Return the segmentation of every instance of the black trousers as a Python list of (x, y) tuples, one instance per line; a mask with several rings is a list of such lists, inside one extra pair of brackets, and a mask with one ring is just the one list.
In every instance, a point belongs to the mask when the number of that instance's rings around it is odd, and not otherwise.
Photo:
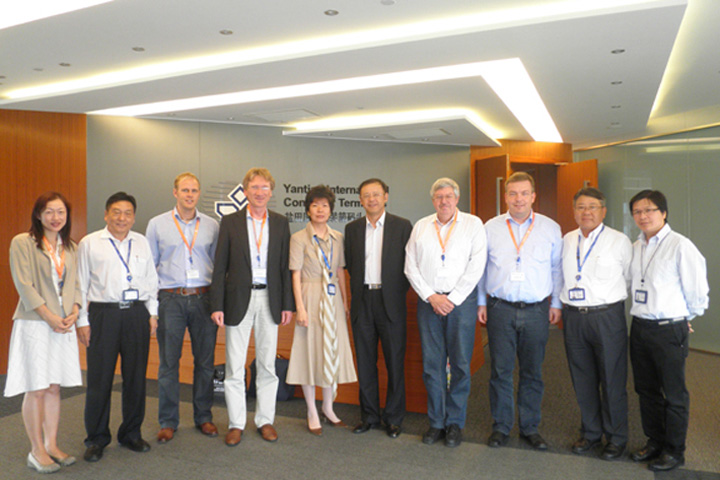
[(626, 386), (628, 365), (628, 335), (625, 315), (624, 302), (617, 302), (606, 310), (583, 313), (565, 308), (563, 312), (563, 328), (566, 353), (572, 381), (581, 413), (581, 432), (584, 438), (592, 441), (601, 439), (604, 434), (606, 441), (622, 446), (626, 445), (628, 438), (628, 403)]
[[(372, 424), (379, 424), (381, 420), (387, 424), (401, 425), (406, 412), (404, 361), (406, 346), (406, 321), (391, 321), (386, 312), (381, 290), (370, 290), (364, 289), (357, 318), (352, 325), (357, 361), (359, 385), (359, 397), (362, 420)], [(388, 381), (385, 408), (381, 416), (380, 407), (377, 364), (378, 360), (378, 340), (380, 340), (388, 374)]]
[(684, 454), (689, 417), (689, 395), (685, 381), (685, 363), (689, 350), (688, 339), (689, 327), (686, 321), (661, 325), (656, 321), (640, 319), (634, 316), (632, 324), (630, 338), (630, 352), (635, 384), (635, 389), (639, 396), (642, 426), (649, 443), (673, 455), (680, 455)]
[(103, 308), (97, 304), (90, 303), (89, 316), (91, 338), (87, 353), (87, 390), (85, 410), (86, 446), (95, 445), (104, 447), (109, 444), (112, 438), (109, 428), (109, 420), (111, 404), (111, 394), (118, 354), (121, 358), (122, 388), (122, 411), (123, 421), (118, 430), (117, 438), (120, 443), (124, 443), (141, 438), (141, 427), (145, 414), (146, 378), (150, 334), (149, 323), (149, 314), (143, 303), (137, 302), (129, 309)]

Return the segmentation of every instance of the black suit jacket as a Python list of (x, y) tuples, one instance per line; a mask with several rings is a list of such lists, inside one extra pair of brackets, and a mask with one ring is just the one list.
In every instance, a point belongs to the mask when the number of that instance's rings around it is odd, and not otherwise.
[[(405, 254), (405, 247), (412, 231), (412, 225), (407, 219), (390, 214), (386, 212), (383, 240), (381, 264), (382, 268), (381, 274), (383, 299), (387, 314), (391, 321), (406, 321), (406, 295), (410, 284), (404, 274)], [(345, 233), (345, 254), (346, 268), (350, 275), (352, 300), (351, 305), (351, 318), (353, 322), (357, 321), (362, 297), (365, 271), (365, 248), (366, 216), (346, 224)]]
[[(247, 206), (239, 211), (223, 217), (220, 226), (210, 294), (211, 312), (223, 311), (225, 325), (237, 326), (246, 314), (251, 295), (252, 275), (252, 267), (247, 225)], [(270, 307), (273, 319), (277, 324), (281, 323), (281, 311), (294, 311), (294, 302), (289, 265), (289, 250), (290, 234), (288, 221), (284, 216), (268, 210), (268, 233), (267, 284)]]

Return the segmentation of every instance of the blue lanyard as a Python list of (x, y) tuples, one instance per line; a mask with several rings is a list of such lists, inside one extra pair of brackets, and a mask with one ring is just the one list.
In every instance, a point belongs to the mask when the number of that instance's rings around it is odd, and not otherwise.
[(580, 259), (580, 247), (581, 235), (579, 232), (578, 239), (576, 258), (577, 260), (578, 274), (576, 275), (576, 279), (578, 282), (581, 278), (582, 269), (601, 234), (603, 233), (605, 226), (603, 225), (600, 231), (592, 243), (586, 254), (581, 264)]
[(117, 254), (124, 266), (127, 272), (127, 278), (128, 282), (132, 282), (132, 275), (129, 266), (130, 257), (131, 253), (132, 239), (130, 239), (128, 243), (128, 247), (127, 260), (123, 259), (123, 258), (120, 252), (112, 239), (113, 238), (108, 238), (110, 242), (113, 246)]
[(331, 248), (330, 253), (330, 258), (329, 260), (321, 246), (317, 235), (313, 235), (314, 238), (319, 248), (324, 260), (325, 265), (328, 270), (329, 274), (329, 278), (332, 278), (332, 266), (331, 268), (332, 263), (334, 246), (333, 245), (332, 238), (330, 238), (330, 244)]

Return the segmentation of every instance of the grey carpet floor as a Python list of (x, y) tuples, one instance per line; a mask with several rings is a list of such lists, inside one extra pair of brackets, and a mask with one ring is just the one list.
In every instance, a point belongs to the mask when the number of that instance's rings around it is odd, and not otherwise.
[[(692, 406), (685, 467), (670, 473), (655, 475), (626, 458), (616, 462), (603, 462), (593, 455), (577, 456), (570, 453), (569, 446), (578, 434), (579, 414), (567, 371), (561, 331), (551, 331), (544, 368), (546, 387), (541, 432), (550, 445), (550, 452), (535, 452), (517, 437), (517, 429), (513, 430), (508, 448), (490, 449), (484, 443), (492, 428), (486, 391), (490, 370), (485, 366), (474, 375), (463, 445), (453, 450), (441, 445), (425, 446), (419, 438), (427, 427), (426, 415), (409, 414), (403, 424), (404, 434), (394, 441), (378, 430), (355, 436), (347, 429), (325, 428), (323, 438), (312, 437), (305, 429), (305, 404), (301, 398), (278, 403), (276, 425), (281, 439), (275, 445), (264, 442), (254, 430), (251, 413), (242, 443), (234, 448), (226, 447), (221, 439), (227, 424), (227, 413), (222, 396), (216, 396), (215, 419), (222, 435), (214, 439), (206, 438), (193, 428), (190, 386), (182, 386), (181, 425), (175, 439), (164, 446), (152, 441), (157, 431), (157, 383), (149, 380), (147, 410), (143, 433), (153, 447), (149, 453), (137, 454), (112, 443), (98, 464), (78, 463), (59, 472), (57, 477), (104, 479), (160, 478), (176, 480), (235, 476), (252, 479), (275, 478), (332, 478), (341, 479), (393, 477), (423, 479), (427, 478), (548, 479), (720, 479), (720, 411), (717, 400), (720, 389), (720, 356), (691, 351), (687, 367)], [(29, 446), (19, 413), (21, 400), (20, 396), (0, 401), (0, 479), (37, 478), (37, 474), (24, 466)], [(84, 388), (63, 390), (60, 444), (71, 454), (82, 456)], [(640, 427), (637, 399), (629, 380), (631, 449), (641, 446), (645, 441)], [(359, 420), (358, 407), (338, 404), (335, 411), (350, 426)], [(120, 387), (118, 382), (113, 397), (111, 429), (116, 430), (120, 423)], [(254, 402), (251, 398), (247, 408), (254, 411)]]

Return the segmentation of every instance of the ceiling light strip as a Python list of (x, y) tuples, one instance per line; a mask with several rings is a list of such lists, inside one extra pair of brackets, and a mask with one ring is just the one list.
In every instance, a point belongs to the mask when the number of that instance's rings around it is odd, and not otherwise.
[(0, 103), (9, 103), (13, 100), (38, 98), (98, 89), (190, 74), (324, 54), (385, 45), (529, 24), (567, 19), (580, 16), (604, 14), (622, 9), (640, 8), (649, 4), (675, 4), (684, 0), (567, 0), (545, 5), (485, 12), (382, 28), (359, 31), (286, 43), (162, 63), (92, 76), (80, 79), (14, 90), (3, 95), (9, 99)]

